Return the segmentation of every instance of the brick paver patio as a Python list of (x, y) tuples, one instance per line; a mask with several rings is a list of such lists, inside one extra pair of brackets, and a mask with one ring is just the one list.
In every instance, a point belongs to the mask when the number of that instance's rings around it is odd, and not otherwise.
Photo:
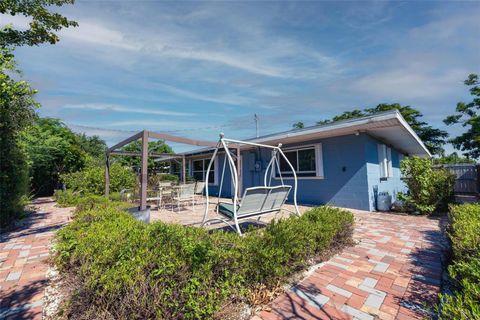
[(445, 239), (440, 231), (440, 220), (425, 217), (359, 212), (355, 212), (355, 226), (354, 237), (357, 242), (355, 246), (346, 249), (341, 253), (322, 265), (294, 287), (271, 303), (270, 308), (257, 314), (253, 319), (258, 320), (289, 319), (421, 319), (429, 315), (425, 313), (425, 307), (435, 302), (440, 289), (442, 269), (441, 257), (446, 246)]
[(22, 221), (16, 230), (0, 235), (0, 319), (42, 319), (42, 313), (44, 293), (47, 282), (46, 274), (48, 266), (49, 244), (54, 232), (69, 220), (71, 212), (70, 208), (54, 208), (55, 203), (50, 198), (41, 198), (34, 201), (37, 210)]
[[(445, 239), (440, 231), (440, 220), (430, 218), (355, 211), (356, 224), (354, 234), (356, 245), (345, 250), (312, 272), (305, 279), (271, 303), (269, 311), (263, 310), (253, 318), (257, 320), (286, 319), (420, 319), (425, 316), (425, 307), (435, 301), (440, 288), (442, 266), (441, 261), (442, 252), (446, 246)], [(70, 220), (71, 208), (56, 208), (54, 203), (50, 198), (37, 199), (35, 203), (38, 210), (22, 221), (22, 225), (15, 230), (0, 236), (0, 319), (41, 319), (48, 263), (49, 243), (55, 231)], [(171, 221), (169, 213), (153, 213), (154, 218), (185, 224), (196, 224), (203, 213), (200, 209), (199, 213), (190, 213), (187, 221)], [(183, 212), (174, 214), (178, 217), (185, 216)], [(309, 209), (302, 207), (301, 212)]]

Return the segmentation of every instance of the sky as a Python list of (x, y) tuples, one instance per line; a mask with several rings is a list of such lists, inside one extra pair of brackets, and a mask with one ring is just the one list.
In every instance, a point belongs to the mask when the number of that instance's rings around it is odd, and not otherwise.
[[(75, 131), (98, 135), (111, 145), (136, 132), (144, 129), (188, 137), (216, 141), (220, 131), (229, 137), (241, 139), (255, 136), (254, 114), (258, 114), (260, 135), (292, 129), (293, 122), (302, 121), (308, 125), (355, 108), (373, 107), (380, 103), (398, 103), (418, 108), (432, 126), (447, 130), (453, 137), (462, 131), (461, 126), (446, 127), (441, 120), (453, 113), (457, 102), (472, 100), (463, 82), (470, 73), (480, 73), (480, 1), (474, 1), (305, 1), (301, 2), (245, 1), (241, 2), (127, 1), (77, 1), (73, 4), (55, 10), (78, 22), (80, 26), (59, 31), (61, 41), (55, 45), (17, 48), (16, 56), (24, 77), (39, 91), (37, 99), (42, 105), (39, 115), (60, 118)], [(0, 15), (0, 27), (11, 22), (17, 27), (25, 26), (29, 19)], [(184, 151), (192, 146), (175, 146), (176, 151)]]

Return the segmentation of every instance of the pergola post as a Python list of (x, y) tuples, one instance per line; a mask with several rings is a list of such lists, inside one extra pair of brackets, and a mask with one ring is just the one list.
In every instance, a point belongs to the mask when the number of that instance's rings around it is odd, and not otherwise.
[(236, 148), (237, 160), (236, 166), (237, 164), (238, 186), (237, 190), (238, 194), (238, 197), (241, 197), (242, 184), (242, 180), (241, 161), (241, 155), (240, 146), (237, 146)]
[(183, 184), (186, 184), (186, 159), (184, 154), (182, 157), (182, 176)]
[(140, 191), (140, 210), (146, 210), (147, 206), (147, 194), (148, 172), (148, 132), (143, 130), (142, 134), (141, 167), (141, 175), (140, 184), (141, 182)]
[[(105, 194), (108, 195), (109, 191), (109, 155), (137, 156), (141, 156), (140, 201), (140, 210), (145, 210), (147, 206), (146, 200), (147, 196), (148, 170), (148, 157), (151, 156), (156, 157), (164, 155), (167, 156), (172, 156), (171, 154), (155, 153), (153, 152), (149, 155), (148, 144), (149, 138), (156, 139), (162, 139), (162, 140), (198, 146), (215, 147), (217, 146), (217, 142), (213, 142), (204, 140), (197, 140), (148, 131), (144, 130), (129, 137), (111, 147), (107, 151), (107, 155), (105, 179)], [(131, 152), (119, 149), (128, 144), (139, 139), (142, 139), (142, 148), (141, 152)], [(185, 155), (176, 155), (176, 158), (182, 158), (183, 168), (183, 182), (186, 182), (186, 159)]]
[(109, 154), (110, 153), (106, 152), (105, 173), (105, 196), (109, 197), (109, 193), (110, 175), (110, 169)]

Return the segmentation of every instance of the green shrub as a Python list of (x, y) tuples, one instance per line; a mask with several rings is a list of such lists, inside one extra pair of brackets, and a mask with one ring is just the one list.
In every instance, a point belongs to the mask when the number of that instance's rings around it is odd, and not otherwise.
[(296, 272), (331, 252), (333, 248), (342, 246), (350, 242), (353, 222), (352, 214), (343, 210), (326, 207), (314, 208), (300, 217), (293, 217), (270, 224), (264, 229), (248, 232), (242, 238), (233, 232), (215, 231), (192, 227), (159, 223), (145, 224), (134, 219), (127, 213), (109, 205), (79, 212), (72, 223), (58, 232), (57, 238), (55, 262), (62, 272), (67, 272), (76, 279), (79, 286), (71, 300), (67, 312), (78, 317), (83, 313), (97, 314), (104, 310), (113, 318), (144, 319), (150, 318), (173, 319), (200, 319), (211, 318), (227, 301), (245, 301), (251, 291), (262, 286), (273, 288), (284, 282)]
[[(23, 131), (31, 125), (36, 116), (35, 110), (39, 105), (34, 99), (35, 92), (25, 80), (19, 79), (18, 71), (14, 57), (13, 50), (2, 45), (0, 48), (0, 229), (8, 226), (16, 219), (21, 217), (24, 211), (23, 204), (23, 200), (24, 196), (28, 195), (28, 158), (25, 151), (25, 145), (21, 138)], [(2, 11), (5, 7), (5, 2), (2, 2)]]
[(76, 191), (66, 190), (55, 190), (53, 196), (55, 200), (60, 207), (71, 207), (76, 206), (81, 197), (81, 196), (80, 192)]
[(449, 273), (452, 278), (458, 281), (458, 290), (452, 295), (442, 295), (443, 301), (440, 310), (440, 316), (444, 319), (480, 319), (480, 216), (480, 204), (465, 204), (461, 205), (451, 206), (450, 214), (451, 224), (449, 235), (452, 244), (453, 262), (449, 267)]
[[(105, 167), (92, 166), (84, 169), (84, 170), (72, 173), (65, 174), (61, 176), (61, 180), (66, 184), (67, 189), (75, 191), (80, 191), (87, 194), (103, 195), (105, 190)], [(136, 183), (136, 177), (130, 168), (125, 167), (118, 163), (113, 163), (110, 167), (110, 192), (119, 192), (123, 189), (130, 189), (135, 187)]]
[(406, 159), (401, 162), (401, 171), (409, 192), (408, 194), (401, 194), (400, 198), (408, 203), (421, 213), (432, 213), (439, 210), (447, 210), (448, 203), (453, 200), (453, 190), (455, 182), (455, 176), (446, 169), (434, 169), (430, 160), (416, 157), (412, 157)]
[(108, 198), (113, 201), (122, 201), (122, 196), (120, 192), (111, 192), (110, 194), (109, 192)]

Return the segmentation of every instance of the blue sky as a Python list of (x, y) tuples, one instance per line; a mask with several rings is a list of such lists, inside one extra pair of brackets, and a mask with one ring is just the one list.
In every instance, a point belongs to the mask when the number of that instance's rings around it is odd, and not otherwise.
[[(76, 5), (63, 7), (59, 11), (79, 22), (80, 26), (59, 32), (61, 40), (57, 45), (17, 48), (17, 59), (26, 79), (39, 90), (38, 99), (42, 104), (40, 115), (60, 118), (75, 130), (99, 135), (111, 144), (135, 131), (145, 129), (204, 139), (216, 140), (221, 130), (231, 137), (244, 138), (255, 136), (254, 113), (259, 114), (261, 135), (290, 129), (293, 122), (302, 121), (309, 125), (347, 110), (396, 102), (420, 109), (431, 124), (456, 134), (461, 128), (445, 126), (441, 120), (453, 112), (457, 101), (470, 99), (463, 81), (469, 73), (480, 73), (480, 2), (448, 2), (444, 1), (400, 2), (379, 1), (373, 2), (200, 2), (112, 1), (77, 1)], [(10, 22), (17, 26), (26, 25), (26, 18), (0, 16), (1, 25)]]

